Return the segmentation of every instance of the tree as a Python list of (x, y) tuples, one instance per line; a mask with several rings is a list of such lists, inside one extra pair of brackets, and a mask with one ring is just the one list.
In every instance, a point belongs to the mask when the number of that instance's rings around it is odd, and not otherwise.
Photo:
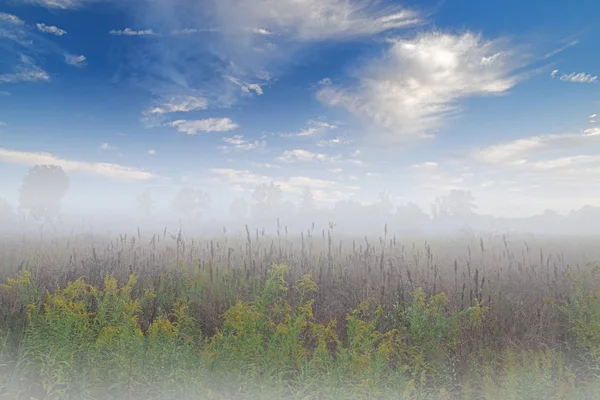
[(270, 216), (276, 216), (282, 203), (283, 194), (279, 185), (275, 185), (273, 181), (269, 184), (264, 183), (256, 186), (252, 194), (252, 197), (255, 202), (252, 212), (253, 216), (260, 219), (266, 218)]
[(210, 205), (211, 201), (209, 195), (199, 190), (188, 187), (182, 187), (173, 200), (172, 206), (175, 212), (179, 214), (183, 218), (187, 220), (195, 219), (199, 217), (204, 209)]
[(146, 190), (143, 192), (137, 197), (138, 207), (141, 210), (147, 215), (145, 216), (149, 216), (152, 208), (154, 204), (154, 201), (151, 192), (148, 190)]
[(470, 191), (458, 190), (452, 190), (449, 195), (436, 198), (433, 210), (435, 217), (467, 217), (474, 214), (473, 210), (476, 208), (474, 197)]
[(310, 188), (308, 186), (304, 188), (301, 199), (300, 206), (300, 210), (305, 213), (312, 211), (314, 208), (314, 197), (312, 192)]
[(62, 199), (67, 192), (69, 187), (69, 180), (66, 174), (60, 166), (52, 165), (36, 165), (30, 169), (28, 173), (24, 178), (20, 191), (19, 204), (19, 209), (29, 210), (36, 219), (50, 220), (59, 216)]

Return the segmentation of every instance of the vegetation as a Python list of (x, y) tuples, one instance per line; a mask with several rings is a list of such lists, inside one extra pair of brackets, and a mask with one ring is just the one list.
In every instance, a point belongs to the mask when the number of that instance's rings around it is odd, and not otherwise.
[[(333, 241), (333, 230), (318, 236), (311, 232), (297, 240), (281, 236), (272, 238), (248, 231), (245, 238), (233, 235), (215, 239), (185, 239), (182, 232), (172, 236), (166, 232), (149, 238), (120, 236), (117, 240), (77, 236), (17, 240), (0, 243), (2, 284), (0, 288), (0, 397), (10, 399), (102, 399), (106, 398), (293, 399), (359, 398), (382, 399), (596, 399), (600, 391), (600, 270), (563, 242), (492, 236), (452, 241), (448, 238), (406, 246), (393, 238), (381, 237), (377, 245)], [(551, 246), (560, 256), (546, 255), (540, 246)]]

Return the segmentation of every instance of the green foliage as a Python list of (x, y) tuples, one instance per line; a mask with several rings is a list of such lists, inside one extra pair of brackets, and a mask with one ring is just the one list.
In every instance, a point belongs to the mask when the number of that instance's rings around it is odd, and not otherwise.
[(596, 368), (600, 369), (600, 266), (592, 266), (584, 277), (584, 279), (571, 279), (574, 289), (568, 301), (560, 303), (548, 298), (547, 301), (562, 311), (567, 317), (571, 326), (571, 331), (575, 336), (576, 343), (582, 348), (585, 355), (591, 358), (596, 364)]
[[(24, 271), (0, 286), (2, 291), (27, 302), (27, 327), (16, 357), (0, 349), (0, 395), (24, 391), (35, 398), (58, 399), (102, 399), (127, 396), (132, 399), (169, 398), (231, 399), (242, 398), (307, 398), (496, 399), (549, 399), (592, 398), (600, 387), (600, 381), (589, 380), (582, 386), (567, 356), (557, 350), (525, 351), (488, 349), (487, 356), (471, 360), (472, 368), (459, 385), (449, 385), (452, 366), (446, 362), (460, 350), (462, 329), (479, 329), (485, 326), (488, 307), (479, 302), (464, 310), (453, 310), (444, 292), (429, 296), (419, 287), (406, 307), (398, 304), (387, 312), (371, 296), (346, 315), (343, 327), (334, 318), (325, 323), (316, 322), (313, 313), (314, 299), (319, 289), (311, 275), (304, 275), (291, 287), (287, 280), (288, 267), (274, 264), (261, 288), (250, 301), (239, 300), (226, 309), (220, 329), (213, 336), (204, 336), (188, 296), (209, 290), (208, 278), (199, 267), (189, 267), (182, 263), (165, 275), (157, 288), (143, 290), (137, 276), (132, 274), (121, 287), (115, 277), (107, 274), (101, 288), (90, 285), (82, 278), (40, 296), (31, 281), (31, 273)], [(569, 317), (579, 344), (593, 356), (597, 344), (594, 330), (598, 319), (598, 291), (589, 278), (568, 302), (559, 306)], [(140, 316), (153, 304), (158, 312), (144, 330), (140, 323)]]

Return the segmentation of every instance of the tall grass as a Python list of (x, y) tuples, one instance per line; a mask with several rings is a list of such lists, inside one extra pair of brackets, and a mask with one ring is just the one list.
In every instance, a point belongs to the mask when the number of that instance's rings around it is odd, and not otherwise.
[(598, 368), (600, 361), (600, 284), (596, 268), (589, 265), (600, 253), (590, 237), (572, 243), (560, 238), (529, 238), (505, 236), (438, 238), (403, 243), (394, 237), (335, 240), (333, 230), (303, 233), (299, 238), (271, 237), (247, 229), (245, 236), (232, 235), (209, 239), (185, 238), (183, 232), (109, 239), (77, 236), (17, 240), (1, 243), (0, 263), (5, 284), (0, 289), (0, 330), (3, 334), (0, 389), (11, 396), (20, 390), (36, 398), (103, 398), (125, 396), (132, 398), (362, 398), (594, 398), (600, 387)]

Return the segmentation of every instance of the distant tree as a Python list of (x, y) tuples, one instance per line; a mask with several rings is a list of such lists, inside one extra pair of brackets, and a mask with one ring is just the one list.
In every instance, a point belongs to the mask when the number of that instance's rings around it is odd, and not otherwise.
[(138, 208), (146, 214), (146, 216), (149, 216), (154, 205), (154, 201), (151, 193), (149, 190), (145, 190), (137, 197), (138, 207)]
[(206, 209), (211, 203), (210, 197), (205, 193), (200, 190), (198, 190), (188, 187), (182, 187), (173, 200), (172, 206), (174, 211), (180, 215), (183, 219), (190, 220), (195, 219), (199, 217), (204, 209)]
[(246, 218), (248, 213), (248, 205), (246, 201), (242, 198), (237, 198), (233, 200), (233, 201), (230, 207), (230, 214), (235, 220), (239, 222), (243, 222)]
[(378, 197), (378, 201), (375, 205), (380, 217), (387, 218), (392, 214), (394, 210), (394, 206), (391, 200), (391, 192), (381, 192)]
[(69, 180), (66, 174), (60, 166), (52, 165), (36, 165), (29, 170), (28, 174), (24, 177), (20, 191), (19, 204), (19, 209), (29, 210), (32, 215), (37, 219), (42, 219), (48, 221), (59, 216), (62, 199), (67, 192), (69, 187)]
[(430, 217), (417, 205), (411, 202), (401, 205), (396, 209), (395, 218), (400, 229), (405, 231), (410, 230), (426, 229), (428, 224), (430, 221)]
[(308, 186), (304, 188), (301, 198), (300, 205), (300, 211), (304, 213), (308, 213), (314, 210), (315, 205), (314, 202), (314, 197), (310, 187), (308, 187)]
[(449, 195), (436, 198), (435, 203), (432, 208), (435, 218), (452, 217), (467, 217), (474, 214), (474, 209), (477, 208), (475, 204), (475, 199), (470, 191), (458, 190), (452, 190)]
[(252, 194), (252, 198), (255, 202), (252, 211), (253, 217), (263, 219), (270, 217), (277, 217), (282, 203), (283, 195), (280, 186), (273, 183), (268, 184), (264, 183), (256, 186)]

